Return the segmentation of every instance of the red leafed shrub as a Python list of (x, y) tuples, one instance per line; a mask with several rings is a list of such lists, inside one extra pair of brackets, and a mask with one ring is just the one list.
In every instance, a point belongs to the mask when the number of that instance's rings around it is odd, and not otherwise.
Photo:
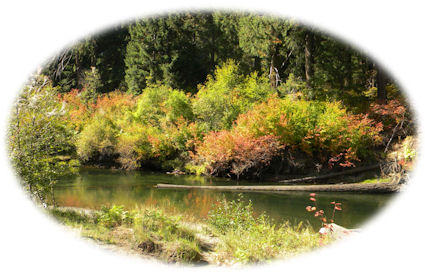
[(256, 137), (238, 132), (223, 130), (225, 131), (213, 132), (208, 133), (201, 144), (197, 147), (198, 159), (206, 163), (207, 174), (216, 175), (222, 175), (231, 174), (237, 177), (248, 174), (259, 177), (263, 169), (270, 164), (273, 157), (278, 155), (283, 147), (275, 136), (271, 135)]
[(391, 100), (386, 104), (381, 104), (375, 103), (371, 104), (370, 109), (372, 118), (376, 119), (382, 122), (384, 126), (384, 131), (391, 130), (398, 124), (407, 119), (409, 116), (407, 108), (401, 102), (397, 100)]
[(399, 140), (406, 137), (414, 134), (415, 130), (414, 124), (411, 118), (411, 115), (406, 105), (395, 99), (390, 101), (386, 104), (379, 104), (375, 103), (370, 105), (370, 112), (371, 116), (374, 120), (382, 122), (383, 126), (383, 131), (382, 135), (384, 144), (388, 144), (395, 139)]

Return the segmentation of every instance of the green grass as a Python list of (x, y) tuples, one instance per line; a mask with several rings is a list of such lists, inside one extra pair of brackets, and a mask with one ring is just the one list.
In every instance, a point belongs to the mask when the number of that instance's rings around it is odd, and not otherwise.
[(276, 224), (268, 217), (264, 215), (254, 217), (251, 203), (245, 205), (241, 195), (238, 200), (232, 201), (223, 200), (212, 209), (206, 221), (195, 221), (186, 217), (167, 213), (161, 210), (150, 208), (139, 208), (129, 211), (120, 206), (114, 206), (96, 211), (86, 212), (69, 208), (55, 208), (51, 210), (51, 214), (64, 224), (80, 231), (82, 236), (106, 244), (113, 244), (126, 249), (155, 256), (163, 261), (195, 264), (205, 262), (216, 264), (251, 263), (265, 262), (278, 258), (286, 258), (321, 246), (331, 241), (322, 237), (311, 228), (302, 224), (292, 226), (287, 223)]
[(216, 248), (216, 261), (219, 263), (255, 263), (268, 261), (278, 258), (285, 258), (316, 248), (329, 242), (329, 240), (325, 240), (310, 227), (305, 226), (301, 223), (293, 227), (288, 223), (276, 224), (268, 217), (264, 213), (256, 218), (253, 214), (253, 210), (251, 202), (244, 204), (240, 194), (236, 201), (229, 201), (223, 200), (210, 212), (208, 221), (221, 241)]
[(389, 177), (385, 178), (374, 178), (366, 179), (360, 182), (361, 183), (369, 184), (374, 183), (386, 183), (391, 181), (391, 178)]

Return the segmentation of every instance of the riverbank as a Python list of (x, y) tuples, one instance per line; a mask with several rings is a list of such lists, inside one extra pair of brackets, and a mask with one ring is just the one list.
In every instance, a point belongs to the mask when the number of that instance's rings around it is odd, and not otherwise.
[(240, 200), (232, 201), (222, 200), (209, 214), (207, 219), (203, 220), (165, 212), (156, 208), (142, 206), (132, 210), (127, 210), (120, 206), (114, 206), (97, 210), (68, 207), (59, 207), (48, 209), (50, 213), (63, 224), (77, 230), (81, 236), (99, 243), (102, 247), (113, 248), (117, 251), (149, 258), (154, 258), (167, 263), (181, 263), (195, 265), (211, 264), (216, 265), (248, 264), (253, 263), (266, 262), (276, 259), (284, 259), (325, 245), (332, 241), (328, 238), (321, 236), (309, 226), (303, 224), (293, 225), (286, 223), (276, 224), (266, 216), (254, 216), (252, 206)]

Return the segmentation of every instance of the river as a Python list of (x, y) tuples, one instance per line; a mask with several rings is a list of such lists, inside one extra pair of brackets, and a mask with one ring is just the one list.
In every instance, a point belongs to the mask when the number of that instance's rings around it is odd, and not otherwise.
[[(123, 205), (128, 208), (144, 205), (158, 206), (167, 210), (176, 211), (180, 213), (186, 213), (196, 217), (205, 218), (215, 202), (224, 197), (229, 200), (238, 198), (238, 192), (226, 192), (207, 190), (196, 190), (158, 189), (153, 186), (159, 183), (193, 185), (273, 185), (277, 183), (238, 181), (222, 178), (215, 178), (185, 175), (179, 176), (150, 172), (131, 172), (101, 169), (84, 169), (80, 170), (79, 175), (63, 178), (56, 186), (54, 192), (58, 205), (88, 208), (98, 208), (102, 206)], [(309, 192), (243, 192), (243, 199), (247, 201), (251, 199), (255, 214), (260, 214), (264, 212), (277, 222), (288, 221), (293, 224), (302, 221), (310, 224), (317, 229), (320, 225), (319, 221), (313, 217), (313, 214), (306, 211), (305, 206), (313, 204), (309, 199)], [(318, 207), (323, 209), (329, 218), (332, 213), (330, 202), (334, 201), (342, 203), (342, 211), (336, 212), (335, 222), (347, 228), (355, 228), (360, 226), (384, 207), (390, 200), (393, 194), (374, 194), (332, 193), (317, 193)]]

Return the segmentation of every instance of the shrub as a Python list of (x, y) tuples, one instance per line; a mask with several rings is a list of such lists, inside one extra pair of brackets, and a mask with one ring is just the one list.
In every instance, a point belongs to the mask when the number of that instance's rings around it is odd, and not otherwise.
[(301, 223), (297, 226), (293, 227), (286, 223), (278, 225), (273, 223), (271, 219), (264, 214), (257, 217), (253, 216), (252, 202), (245, 203), (242, 196), (240, 195), (236, 201), (221, 200), (208, 214), (208, 222), (216, 231), (221, 241), (216, 247), (216, 257), (219, 262), (234, 262), (249, 263), (267, 261), (279, 257), (287, 257), (320, 246), (324, 241), (309, 227), (303, 227)]
[(115, 91), (102, 95), (100, 95), (97, 99), (95, 107), (96, 111), (97, 112), (107, 116), (109, 115), (112, 120), (114, 116), (119, 117), (116, 115), (122, 115), (129, 111), (134, 107), (136, 103), (136, 98), (132, 95), (123, 93), (119, 91)]
[(206, 135), (203, 141), (197, 148), (198, 159), (206, 164), (207, 172), (212, 175), (225, 175), (229, 173), (233, 174), (238, 178), (242, 175), (247, 175), (248, 173), (257, 177), (261, 175), (262, 170), (268, 166), (274, 156), (278, 155), (282, 148), (276, 137), (272, 135), (268, 135), (256, 137), (236, 131), (230, 131), (224, 130), (219, 132), (211, 132)]
[(229, 230), (242, 229), (247, 229), (255, 225), (257, 222), (253, 215), (253, 211), (252, 202), (250, 201), (246, 204), (241, 193), (236, 200), (229, 201), (224, 198), (217, 203), (210, 211), (208, 214), (207, 222), (211, 225), (219, 232), (223, 234), (227, 233)]
[(123, 206), (119, 206), (113, 205), (113, 206), (109, 208), (105, 207), (102, 207), (100, 212), (97, 215), (97, 221), (99, 224), (104, 226), (108, 228), (111, 228), (119, 226), (123, 224), (132, 224), (134, 220), (134, 214), (131, 212), (126, 211)]
[(312, 94), (312, 89), (307, 86), (306, 82), (301, 80), (300, 78), (296, 78), (294, 74), (292, 73), (291, 72), (285, 82), (278, 86), (278, 89), (281, 95), (285, 95), (289, 94), (295, 97), (310, 98), (311, 98)]
[(193, 102), (193, 109), (196, 119), (205, 124), (208, 130), (214, 130), (229, 129), (234, 121), (240, 113), (244, 113), (256, 102), (265, 100), (270, 95), (275, 92), (270, 87), (267, 79), (254, 73), (249, 76), (244, 76), (240, 74), (238, 66), (232, 59), (223, 65), (215, 69), (214, 76), (209, 75), (205, 84), (201, 86)]
[(187, 137), (186, 138), (187, 132), (181, 130), (176, 126), (163, 124), (162, 128), (159, 127), (149, 126), (142, 124), (134, 123), (123, 129), (122, 133), (118, 136), (118, 141), (116, 147), (116, 152), (119, 156), (117, 161), (126, 169), (136, 169), (141, 167), (145, 164), (159, 168), (170, 169), (167, 165), (169, 160), (174, 160), (178, 154), (180, 152), (184, 151)]
[(80, 93), (76, 88), (67, 93), (59, 94), (58, 93), (58, 97), (61, 102), (65, 103), (67, 120), (74, 126), (77, 131), (80, 131), (85, 125), (90, 118), (92, 113), (92, 109), (87, 108), (86, 104), (82, 100), (79, 94)]
[(134, 116), (138, 122), (158, 126), (163, 119), (169, 122), (175, 122), (181, 117), (190, 120), (193, 118), (189, 97), (179, 90), (174, 90), (166, 86), (155, 84), (156, 85), (151, 85), (144, 89), (142, 94), (137, 101), (137, 105)]
[(142, 160), (147, 160), (151, 158), (152, 154), (152, 148), (150, 142), (149, 144), (148, 135), (144, 128), (141, 128), (136, 126), (125, 131), (125, 132), (118, 136), (118, 139), (116, 147), (116, 151), (119, 156), (117, 161), (121, 164), (122, 168), (129, 170), (134, 170), (140, 168)]
[(386, 162), (382, 169), (383, 173), (387, 176), (395, 178), (404, 177), (408, 177), (407, 173), (412, 170), (417, 154), (417, 140), (412, 136), (408, 136), (403, 139), (392, 146), (391, 150), (387, 153), (386, 158)]
[(139, 214), (135, 222), (134, 228), (136, 237), (141, 244), (138, 246), (143, 248), (145, 244), (151, 244), (154, 248), (147, 253), (155, 253), (168, 261), (178, 261), (189, 262), (197, 261), (201, 258), (199, 241), (195, 237), (194, 231), (184, 226), (180, 223), (181, 217), (166, 215), (161, 211), (148, 209)]
[[(59, 161), (59, 156), (69, 154), (73, 151), (72, 138), (73, 132), (69, 125), (65, 119), (65, 106), (58, 99), (56, 89), (52, 87), (51, 83), (46, 77), (40, 76), (35, 76), (31, 82), (25, 86), (23, 90), (19, 95), (12, 114), (8, 132), (8, 139), (9, 155), (12, 164), (24, 187), (29, 190), (31, 196), (36, 196), (35, 199), (39, 199), (42, 203), (47, 203), (55, 204), (53, 188), (57, 180), (67, 174), (74, 173), (73, 166), (70, 162)], [(46, 199), (50, 195), (51, 199), (50, 202)]]
[(114, 154), (117, 141), (117, 135), (118, 131), (115, 125), (112, 121), (105, 117), (98, 115), (93, 117), (92, 121), (86, 125), (82, 132), (78, 135), (76, 143), (77, 153), (79, 157), (83, 162), (92, 161), (110, 161)]
[(240, 115), (236, 123), (235, 128), (238, 132), (245, 133), (258, 137), (269, 135), (275, 136), (281, 144), (294, 153), (302, 151), (320, 162), (327, 163), (331, 166), (338, 162), (341, 166), (353, 166), (352, 162), (371, 155), (370, 149), (381, 142), (379, 134), (382, 129), (382, 125), (377, 123), (366, 115), (352, 115), (342, 108), (338, 102), (329, 103), (317, 101), (312, 101), (271, 98), (268, 102), (259, 104), (245, 114)]
[(389, 102), (385, 104), (381, 104), (373, 103), (370, 106), (370, 113), (372, 118), (383, 123), (383, 142), (386, 144), (391, 142), (394, 138), (400, 139), (410, 135), (413, 135), (415, 131), (415, 128), (411, 118), (411, 115), (406, 105), (400, 101), (396, 99), (388, 101)]

